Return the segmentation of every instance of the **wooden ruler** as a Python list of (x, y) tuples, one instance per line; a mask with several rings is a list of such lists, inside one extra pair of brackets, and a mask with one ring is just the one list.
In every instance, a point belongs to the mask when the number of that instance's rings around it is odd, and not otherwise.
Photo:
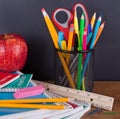
[(35, 83), (39, 85), (40, 84), (42, 84), (46, 89), (47, 90), (56, 94), (66, 97), (72, 98), (77, 100), (80, 101), (88, 103), (91, 103), (92, 106), (100, 108), (111, 111), (113, 106), (114, 98), (112, 97), (107, 96), (94, 93), (90, 92), (83, 91), (79, 90), (66, 87), (56, 85), (48, 83), (47, 83), (40, 81), (34, 81)]

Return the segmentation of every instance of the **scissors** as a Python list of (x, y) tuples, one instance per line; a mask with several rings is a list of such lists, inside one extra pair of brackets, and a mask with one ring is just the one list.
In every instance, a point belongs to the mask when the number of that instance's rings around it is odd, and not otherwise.
[[(85, 23), (85, 28), (87, 28), (89, 20), (88, 18), (88, 14), (86, 9), (84, 5), (79, 3), (77, 4), (75, 4), (73, 8), (73, 14), (72, 12), (68, 10), (63, 8), (59, 8), (54, 11), (52, 15), (52, 20), (53, 22), (59, 30), (64, 32), (64, 36), (66, 41), (68, 41), (68, 38), (70, 26), (70, 25), (73, 20), (74, 12), (75, 10), (77, 14), (77, 9), (79, 6), (84, 13), (86, 22)], [(58, 15), (61, 13), (59, 12), (64, 13), (63, 15), (66, 14), (67, 18), (65, 21), (61, 22), (59, 21), (57, 15)], [(62, 13), (60, 16), (62, 18), (65, 16), (62, 16)]]
[[(64, 32), (64, 37), (65, 37), (66, 41), (68, 40), (69, 26), (70, 26), (71, 21), (73, 20), (73, 14), (68, 10), (63, 8), (59, 8), (57, 9), (53, 12), (53, 15), (52, 15), (52, 20), (56, 26), (59, 30)], [(65, 21), (61, 22), (58, 20), (57, 16), (59, 13), (62, 13), (63, 15), (66, 15), (65, 17), (67, 17)], [(61, 18), (64, 17), (62, 16), (60, 14)], [(64, 13), (64, 14), (63, 13)]]

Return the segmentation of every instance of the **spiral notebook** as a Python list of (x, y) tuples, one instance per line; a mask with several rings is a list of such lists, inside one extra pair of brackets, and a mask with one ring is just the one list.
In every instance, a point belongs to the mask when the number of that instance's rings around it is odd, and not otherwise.
[(18, 77), (19, 78), (14, 81), (10, 83), (2, 88), (0, 88), (0, 92), (14, 92), (18, 90), (19, 89), (28, 87), (29, 82), (30, 82), (33, 75), (34, 74), (22, 74)]

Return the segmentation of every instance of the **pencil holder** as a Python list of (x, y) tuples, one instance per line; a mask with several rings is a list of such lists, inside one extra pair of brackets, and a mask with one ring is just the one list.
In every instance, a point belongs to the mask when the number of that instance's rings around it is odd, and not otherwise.
[(55, 84), (67, 87), (70, 87), (75, 88), (81, 90), (88, 91), (92, 91), (94, 86), (94, 55), (95, 49), (93, 49), (82, 51), (69, 51), (65, 50), (55, 49), (54, 56), (54, 60), (55, 78)]

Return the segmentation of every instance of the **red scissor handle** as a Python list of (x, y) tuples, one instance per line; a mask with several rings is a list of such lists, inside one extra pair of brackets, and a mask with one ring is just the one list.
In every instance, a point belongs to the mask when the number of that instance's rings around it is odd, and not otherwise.
[[(55, 10), (52, 15), (52, 20), (58, 29), (64, 32), (64, 34), (66, 41), (68, 40), (69, 28), (70, 22), (72, 21), (73, 17), (72, 13), (68, 10), (63, 8), (59, 8)], [(59, 12), (63, 12), (66, 13), (67, 17), (66, 21), (64, 23), (60, 23), (57, 19), (57, 17), (56, 17)], [(61, 16), (62, 18), (62, 15)]]

